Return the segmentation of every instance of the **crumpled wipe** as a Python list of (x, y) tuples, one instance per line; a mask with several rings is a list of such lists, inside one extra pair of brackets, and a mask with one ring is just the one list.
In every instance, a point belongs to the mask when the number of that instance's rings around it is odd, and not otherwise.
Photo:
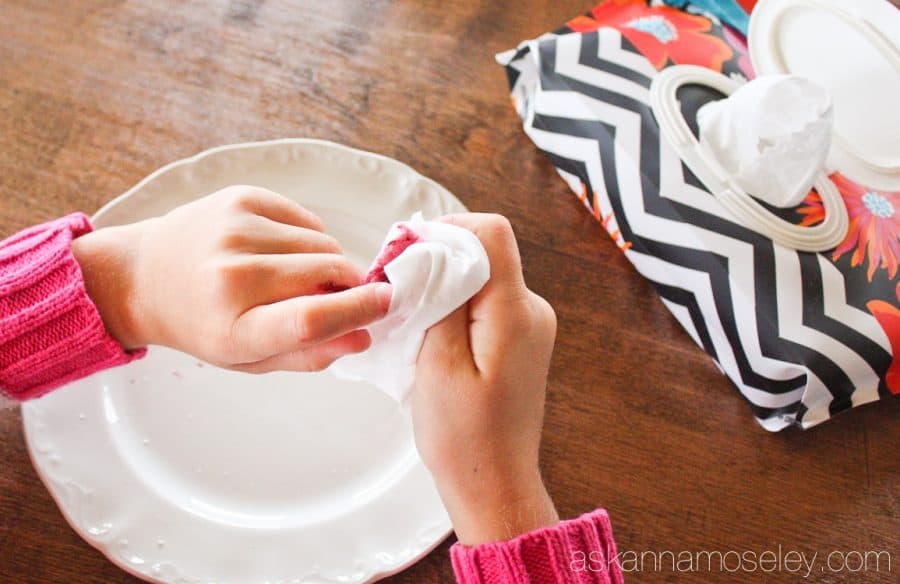
[(373, 342), (367, 351), (338, 359), (329, 369), (336, 377), (370, 382), (400, 403), (404, 403), (414, 384), (416, 360), (427, 330), (466, 302), (483, 287), (490, 277), (490, 268), (487, 254), (479, 239), (469, 230), (439, 221), (427, 221), (417, 212), (409, 221), (395, 223), (390, 229), (380, 252), (370, 269), (366, 281), (389, 281), (393, 287), (391, 305), (385, 318), (368, 327)]
[(831, 140), (833, 121), (832, 101), (825, 90), (808, 79), (792, 75), (770, 75), (757, 78), (740, 87), (726, 99), (708, 103), (699, 109), (697, 115), (701, 147), (711, 153), (740, 187), (748, 194), (776, 207), (793, 207), (801, 203), (810, 190), (817, 175), (823, 171)]

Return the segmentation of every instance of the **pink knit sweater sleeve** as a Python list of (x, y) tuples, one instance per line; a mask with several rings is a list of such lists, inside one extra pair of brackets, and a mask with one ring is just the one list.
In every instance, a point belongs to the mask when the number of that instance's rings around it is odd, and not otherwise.
[(605, 510), (599, 509), (573, 520), (563, 521), (556, 526), (527, 533), (509, 541), (485, 544), (471, 547), (455, 544), (451, 549), (452, 564), (458, 583), (463, 584), (619, 584), (625, 581), (617, 558), (616, 548), (608, 515)]
[(0, 396), (20, 401), (38, 397), (61, 385), (103, 369), (128, 362), (143, 355), (145, 350), (127, 352), (107, 333), (98, 310), (87, 294), (80, 266), (70, 250), (73, 239), (93, 230), (89, 220), (84, 214), (76, 213), (51, 222), (33, 227), (0, 242)]

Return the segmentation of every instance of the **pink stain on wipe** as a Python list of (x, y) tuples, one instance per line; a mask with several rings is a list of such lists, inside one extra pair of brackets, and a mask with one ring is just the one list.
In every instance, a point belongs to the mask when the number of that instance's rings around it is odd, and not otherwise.
[(420, 241), (419, 236), (407, 226), (401, 224), (399, 227), (400, 232), (397, 237), (386, 243), (374, 262), (365, 278), (364, 283), (383, 282), (390, 282), (384, 270), (385, 266), (395, 259), (407, 248), (411, 245)]

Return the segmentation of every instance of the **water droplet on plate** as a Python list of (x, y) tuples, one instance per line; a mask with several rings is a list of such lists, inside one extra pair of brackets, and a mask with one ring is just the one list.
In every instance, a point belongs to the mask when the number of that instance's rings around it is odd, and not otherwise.
[(101, 536), (107, 534), (112, 527), (111, 523), (106, 522), (98, 526), (91, 526), (87, 527), (87, 531), (92, 535), (97, 536)]

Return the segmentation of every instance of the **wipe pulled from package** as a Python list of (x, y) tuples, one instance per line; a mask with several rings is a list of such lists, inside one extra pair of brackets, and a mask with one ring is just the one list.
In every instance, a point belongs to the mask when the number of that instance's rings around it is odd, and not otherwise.
[(341, 378), (370, 382), (400, 403), (404, 403), (414, 383), (416, 360), (427, 330), (466, 302), (480, 290), (491, 276), (488, 255), (479, 239), (469, 230), (445, 222), (424, 220), (417, 212), (410, 221), (395, 223), (390, 229), (381, 250), (370, 269), (367, 281), (389, 281), (393, 288), (391, 306), (385, 318), (369, 327), (372, 343), (366, 352), (341, 358), (330, 367), (331, 372)]
[(800, 204), (811, 188), (816, 177), (823, 170), (831, 143), (833, 123), (832, 99), (823, 88), (805, 78), (793, 75), (771, 75), (757, 78), (740, 87), (726, 99), (708, 103), (699, 109), (697, 115), (701, 147), (717, 160), (738, 186), (747, 193), (775, 207), (793, 207)]

